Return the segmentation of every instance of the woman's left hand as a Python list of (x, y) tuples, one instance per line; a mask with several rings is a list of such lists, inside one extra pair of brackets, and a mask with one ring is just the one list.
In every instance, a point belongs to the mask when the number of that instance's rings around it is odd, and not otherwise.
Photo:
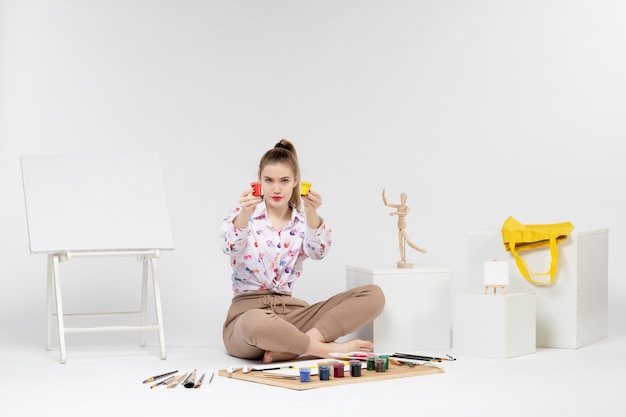
[(314, 191), (310, 191), (306, 196), (301, 196), (304, 206), (304, 210), (306, 217), (307, 224), (311, 229), (316, 229), (322, 225), (322, 219), (318, 216), (317, 210), (322, 204), (322, 200), (321, 195)]
[(322, 204), (322, 199), (320, 194), (314, 191), (310, 190), (308, 194), (305, 196), (301, 196), (302, 199), (304, 203), (304, 208), (306, 212), (307, 210), (308, 209), (313, 210), (317, 210)]

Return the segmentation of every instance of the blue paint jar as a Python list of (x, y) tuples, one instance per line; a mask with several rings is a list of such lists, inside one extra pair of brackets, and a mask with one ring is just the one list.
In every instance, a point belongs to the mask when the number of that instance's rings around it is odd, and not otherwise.
[(318, 366), (319, 374), (319, 379), (323, 381), (325, 380), (329, 380), (330, 378), (330, 366), (328, 365), (320, 365)]
[(301, 367), (300, 369), (299, 367), (300, 375), (300, 382), (310, 382), (310, 371), (311, 371), (309, 367)]

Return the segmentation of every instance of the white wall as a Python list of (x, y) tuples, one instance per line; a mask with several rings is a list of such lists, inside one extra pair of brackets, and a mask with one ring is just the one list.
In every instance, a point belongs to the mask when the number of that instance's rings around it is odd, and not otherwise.
[[(283, 136), (295, 142), (305, 176), (324, 197), (321, 213), (335, 230), (332, 254), (322, 262), (309, 262), (295, 294), (314, 302), (344, 289), (345, 265), (396, 266), (396, 224), (379, 196), (384, 187), (393, 203), (406, 191), (412, 211), (407, 219), (410, 238), (429, 253), (409, 252), (408, 261), (452, 268), (454, 292), (465, 289), (468, 230), (498, 229), (509, 214), (527, 223), (572, 221), (578, 230), (610, 228), (610, 334), (624, 331), (624, 283), (619, 254), (626, 249), (622, 182), (626, 177), (621, 148), (626, 134), (626, 59), (624, 53), (626, 3), (620, 0), (476, 1), (295, 1), (85, 0), (33, 1), (0, 0), (0, 312), (4, 340), (44, 345), (45, 257), (30, 254), (18, 155), (29, 153), (156, 151), (160, 154), (176, 250), (163, 255), (160, 262), (167, 343), (221, 344), (221, 324), (230, 300), (228, 258), (219, 251), (217, 232), (221, 219), (256, 173), (259, 156)], [(137, 301), (134, 289), (120, 291), (122, 268), (113, 275), (68, 262), (66, 274), (87, 274), (120, 282), (99, 287), (91, 277), (65, 281), (65, 304), (94, 307), (108, 296), (123, 305)]]

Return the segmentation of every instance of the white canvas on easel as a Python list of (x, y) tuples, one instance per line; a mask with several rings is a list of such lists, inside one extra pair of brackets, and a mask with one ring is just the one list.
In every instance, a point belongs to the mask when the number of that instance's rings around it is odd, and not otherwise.
[[(48, 258), (48, 329), (47, 346), (50, 350), (51, 319), (56, 315), (58, 324), (61, 362), (65, 363), (65, 333), (107, 330), (142, 330), (142, 344), (145, 344), (145, 330), (158, 330), (162, 357), (165, 360), (165, 352), (159, 288), (157, 277), (157, 259), (161, 250), (170, 250), (174, 248), (158, 156), (156, 153), (130, 153), (126, 154), (69, 154), (23, 155), (21, 161), (30, 250), (31, 254), (46, 254)], [(64, 324), (59, 272), (59, 263), (78, 257), (100, 257), (105, 256), (133, 256), (143, 263), (142, 298), (141, 311), (122, 313), (141, 315), (141, 324), (134, 326), (104, 326), (81, 328), (66, 328)], [(146, 323), (146, 311), (147, 283), (150, 270), (152, 274), (157, 323), (153, 325)]]
[(505, 293), (505, 289), (509, 282), (509, 264), (505, 261), (484, 261), (483, 273), (485, 292), (486, 294), (489, 289), (493, 289), (495, 295), (498, 287)]
[(21, 159), (31, 253), (47, 253), (71, 250), (152, 249), (174, 249), (158, 155), (154, 153), (133, 154), (70, 154), (48, 155), (24, 155)]

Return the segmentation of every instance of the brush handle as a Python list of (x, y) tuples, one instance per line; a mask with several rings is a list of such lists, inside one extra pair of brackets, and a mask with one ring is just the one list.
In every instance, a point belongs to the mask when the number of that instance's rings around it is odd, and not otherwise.
[(200, 388), (202, 384), (205, 377), (205, 374), (202, 374), (202, 375), (196, 383), (195, 382), (194, 388)]
[(195, 381), (196, 371), (194, 368), (194, 370), (182, 383), (182, 385), (186, 388), (191, 388), (195, 386)]

